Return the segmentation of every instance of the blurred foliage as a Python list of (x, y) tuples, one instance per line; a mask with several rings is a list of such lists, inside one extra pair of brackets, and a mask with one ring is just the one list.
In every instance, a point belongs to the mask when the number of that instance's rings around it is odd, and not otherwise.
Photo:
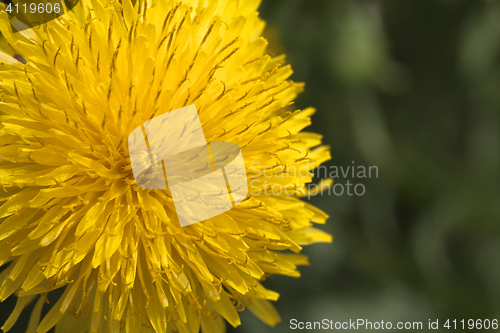
[(492, 319), (500, 316), (500, 2), (469, 0), (264, 0), (260, 12), (270, 27), (269, 39), (283, 43), (275, 52), (286, 52), (295, 72), (292, 80), (306, 82), (306, 90), (297, 101), (296, 107), (316, 106), (318, 111), (309, 130), (324, 134), (324, 142), (332, 147), (330, 166), (375, 165), (379, 167), (379, 178), (353, 181), (364, 183), (367, 193), (363, 196), (319, 196), (310, 200), (332, 216), (323, 228), (334, 235), (334, 244), (306, 247), (303, 251), (311, 257), (311, 266), (301, 268), (301, 279), (276, 276), (265, 282), (265, 286), (282, 293), (276, 305), (284, 321), (275, 328), (269, 328), (244, 311), (242, 326), (230, 331), (241, 332), (290, 332), (289, 321), (293, 318), (303, 321), (318, 321), (327, 318), (337, 321), (362, 318), (374, 321), (422, 321), (426, 326), (429, 319)]

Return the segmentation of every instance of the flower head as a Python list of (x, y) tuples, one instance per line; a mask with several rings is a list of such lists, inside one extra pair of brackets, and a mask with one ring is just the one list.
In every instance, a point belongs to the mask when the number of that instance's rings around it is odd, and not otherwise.
[[(56, 332), (151, 332), (224, 332), (224, 319), (235, 326), (240, 324), (238, 311), (246, 307), (269, 325), (277, 324), (279, 317), (270, 302), (278, 299), (278, 294), (263, 287), (261, 283), (270, 274), (299, 275), (296, 265), (307, 264), (307, 258), (298, 254), (302, 245), (331, 241), (330, 236), (312, 227), (312, 222), (323, 223), (328, 216), (299, 198), (305, 184), (311, 181), (311, 170), (329, 158), (328, 148), (321, 145), (321, 135), (300, 131), (309, 124), (313, 109), (291, 112), (292, 101), (304, 86), (287, 80), (293, 71), (284, 64), (284, 58), (266, 55), (266, 40), (261, 37), (264, 24), (257, 14), (258, 0), (110, 1), (82, 0), (73, 10), (52, 21), (34, 28), (13, 32), (12, 28), (23, 24), (15, 20), (10, 24), (6, 11), (0, 11), (0, 30), (5, 39), (0, 42), (0, 216), (0, 265), (9, 266), (0, 273), (0, 301), (16, 294), (18, 303), (2, 330), (9, 331), (26, 305), (36, 302), (28, 327), (29, 332), (46, 332), (56, 325)], [(167, 191), (149, 190), (137, 186), (133, 176), (127, 143), (130, 132), (148, 120), (173, 110), (195, 104), (207, 141), (233, 142), (242, 148), (250, 194), (234, 209), (202, 222), (183, 228), (176, 222), (174, 204)], [(47, 293), (60, 288), (63, 292), (55, 304), (46, 305)], [(263, 193), (277, 184), (295, 195)], [(305, 173), (287, 173), (291, 167), (307, 168)], [(51, 309), (41, 318), (42, 308)]]

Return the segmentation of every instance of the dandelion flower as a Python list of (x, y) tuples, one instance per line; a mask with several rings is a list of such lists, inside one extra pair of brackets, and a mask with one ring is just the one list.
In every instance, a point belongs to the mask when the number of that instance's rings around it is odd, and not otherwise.
[[(0, 134), (0, 265), (7, 267), (0, 273), (0, 301), (16, 296), (17, 305), (2, 328), (6, 332), (14, 325), (23, 309), (34, 303), (27, 331), (45, 333), (55, 326), (56, 332), (224, 332), (226, 321), (235, 326), (240, 324), (238, 312), (246, 307), (270, 326), (280, 321), (270, 301), (277, 301), (278, 294), (265, 288), (261, 283), (268, 275), (279, 274), (298, 277), (297, 265), (307, 264), (307, 258), (298, 253), (303, 245), (332, 241), (329, 235), (313, 227), (311, 223), (323, 223), (328, 217), (318, 209), (300, 199), (306, 183), (311, 182), (311, 170), (330, 158), (328, 148), (321, 145), (321, 135), (301, 131), (309, 124), (313, 109), (294, 111), (291, 103), (304, 86), (288, 80), (292, 72), (282, 56), (272, 57), (266, 54), (266, 40), (261, 37), (264, 23), (258, 16), (258, 0), (111, 1), (82, 0), (71, 11), (54, 20), (31, 29), (24, 29), (18, 19), (10, 22), (4, 5), (0, 14)], [(151, 118), (188, 105), (195, 105), (208, 142), (230, 142), (242, 147), (250, 193), (237, 207), (213, 218), (185, 227), (176, 224), (174, 204), (166, 191), (141, 189), (134, 181), (126, 139), (132, 130)], [(53, 295), (58, 288), (61, 296), (49, 305), (47, 295)], [(277, 186), (286, 189), (287, 193), (265, 192)], [(288, 172), (293, 168), (305, 168), (307, 172)]]

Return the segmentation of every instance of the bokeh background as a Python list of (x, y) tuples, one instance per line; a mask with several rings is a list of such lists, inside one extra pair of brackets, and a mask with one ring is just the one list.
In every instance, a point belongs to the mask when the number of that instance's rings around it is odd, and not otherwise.
[[(267, 36), (272, 43), (271, 52), (278, 54), (286, 52), (295, 72), (292, 80), (306, 82), (306, 89), (296, 102), (298, 109), (313, 105), (318, 111), (309, 130), (324, 134), (324, 142), (331, 146), (332, 159), (326, 166), (378, 166), (378, 179), (335, 179), (336, 183), (362, 183), (367, 189), (363, 196), (316, 196), (310, 201), (331, 215), (328, 224), (319, 227), (334, 235), (334, 243), (306, 247), (303, 252), (310, 257), (311, 266), (301, 268), (301, 279), (278, 276), (269, 277), (264, 285), (282, 294), (276, 305), (284, 321), (274, 328), (267, 327), (247, 311), (242, 312), (242, 326), (227, 331), (242, 333), (291, 332), (289, 323), (292, 318), (302, 321), (365, 319), (373, 321), (419, 321), (455, 319), (500, 319), (500, 2), (470, 0), (263, 0), (261, 15), (268, 23)], [(6, 319), (15, 300), (9, 299), (0, 306), (0, 323)]]
[(296, 107), (316, 106), (318, 111), (309, 130), (324, 134), (324, 142), (331, 146), (332, 157), (329, 166), (378, 166), (380, 177), (369, 179), (335, 179), (336, 183), (363, 183), (367, 189), (364, 196), (319, 196), (310, 200), (331, 215), (327, 224), (319, 227), (335, 235), (333, 244), (307, 246), (303, 252), (310, 256), (311, 266), (301, 268), (302, 278), (296, 279), (274, 275), (264, 285), (282, 294), (276, 305), (284, 321), (274, 328), (266, 327), (245, 310), (242, 315), (243, 325), (229, 332), (291, 332), (289, 321), (293, 318), (303, 321), (366, 319), (373, 321), (422, 321), (426, 327), (429, 320), (500, 318), (500, 3), (470, 0), (264, 0), (260, 13), (268, 23), (268, 36), (272, 43), (282, 43), (273, 52), (286, 52), (295, 72), (292, 80), (306, 82), (306, 90), (297, 101)]

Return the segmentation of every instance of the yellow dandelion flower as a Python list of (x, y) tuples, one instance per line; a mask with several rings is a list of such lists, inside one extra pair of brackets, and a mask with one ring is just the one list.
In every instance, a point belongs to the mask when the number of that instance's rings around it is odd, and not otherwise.
[[(143, 0), (135, 1), (81, 0), (73, 10), (54, 20), (24, 31), (19, 21), (10, 22), (4, 5), (0, 13), (0, 30), (4, 38), (0, 44), (0, 264), (7, 266), (0, 274), (0, 301), (15, 294), (17, 305), (2, 329), (6, 332), (14, 325), (24, 307), (35, 302), (27, 332), (46, 332), (55, 326), (57, 332), (224, 332), (226, 319), (234, 327), (240, 324), (238, 312), (246, 307), (266, 323), (274, 326), (280, 319), (270, 302), (277, 300), (279, 294), (264, 288), (261, 282), (272, 273), (298, 277), (296, 266), (307, 264), (307, 258), (299, 254), (302, 245), (331, 241), (331, 236), (311, 226), (328, 219), (324, 213), (300, 199), (305, 184), (311, 181), (311, 170), (330, 158), (328, 148), (321, 145), (321, 135), (303, 132), (315, 110), (291, 111), (292, 102), (304, 86), (288, 80), (292, 72), (284, 63), (284, 58), (266, 55), (266, 40), (261, 37), (264, 24), (257, 11), (260, 0)], [(174, 204), (167, 191), (142, 189), (134, 180), (127, 142), (130, 132), (150, 119), (188, 105), (195, 105), (207, 140), (238, 144), (243, 154), (250, 194), (235, 208), (202, 222), (182, 228), (176, 220)], [(60, 288), (62, 292), (57, 301), (47, 305), (47, 295)], [(266, 192), (276, 186), (286, 189), (287, 193)], [(293, 168), (305, 168), (306, 172), (287, 172)]]

